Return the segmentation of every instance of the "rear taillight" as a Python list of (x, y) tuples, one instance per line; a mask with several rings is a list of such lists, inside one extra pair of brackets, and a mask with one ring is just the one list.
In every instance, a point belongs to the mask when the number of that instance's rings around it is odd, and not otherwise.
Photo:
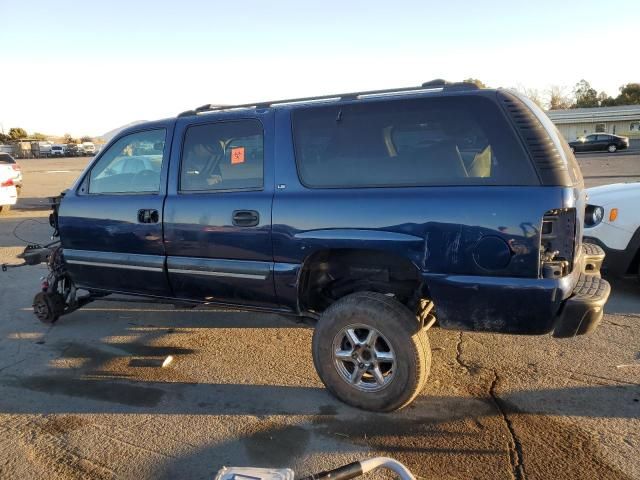
[(9, 187), (14, 185), (13, 180), (11, 179), (9, 179), (4, 182), (0, 183), (0, 186), (3, 187)]
[(546, 212), (543, 218), (541, 233), (540, 258), (540, 273), (543, 278), (559, 278), (565, 276), (571, 272), (575, 255), (576, 244), (575, 240), (576, 234), (576, 210), (572, 208), (565, 209), (556, 209)]

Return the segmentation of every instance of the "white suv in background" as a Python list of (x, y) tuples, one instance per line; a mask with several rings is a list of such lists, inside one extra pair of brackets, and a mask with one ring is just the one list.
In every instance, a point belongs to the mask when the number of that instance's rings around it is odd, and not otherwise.
[(81, 145), (84, 154), (92, 156), (96, 154), (96, 149), (95, 145), (91, 142), (83, 142)]
[(17, 192), (14, 180), (14, 171), (10, 165), (4, 164), (0, 164), (0, 213), (5, 213), (9, 210), (11, 205), (14, 205), (17, 201)]
[(604, 271), (613, 275), (637, 274), (640, 278), (640, 183), (617, 183), (588, 189), (588, 202), (585, 213), (584, 230), (585, 242), (595, 243), (604, 249), (606, 254), (603, 267)]
[(64, 145), (53, 145), (51, 148), (50, 154), (53, 158), (55, 156), (59, 156), (61, 157), (66, 155), (66, 149)]

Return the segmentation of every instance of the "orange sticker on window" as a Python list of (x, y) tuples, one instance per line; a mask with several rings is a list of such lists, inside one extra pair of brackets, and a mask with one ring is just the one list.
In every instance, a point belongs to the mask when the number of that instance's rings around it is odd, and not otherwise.
[(242, 147), (231, 148), (231, 164), (237, 164), (244, 163), (245, 161), (245, 149), (246, 148)]

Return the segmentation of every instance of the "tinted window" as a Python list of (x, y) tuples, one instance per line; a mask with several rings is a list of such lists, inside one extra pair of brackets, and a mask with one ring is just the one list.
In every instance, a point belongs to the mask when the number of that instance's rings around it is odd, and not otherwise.
[(538, 183), (533, 167), (499, 108), (490, 100), (480, 97), (464, 96), (369, 102), (305, 108), (293, 112), (294, 137), (299, 174), (302, 182), (311, 187), (416, 186), (429, 185), (529, 185)]
[(180, 191), (203, 191), (256, 189), (263, 187), (263, 133), (261, 125), (257, 120), (244, 120), (242, 121), (213, 123), (193, 126), (188, 128), (185, 137), (182, 154), (181, 174)]
[(4, 153), (0, 153), (0, 163), (5, 163), (12, 164), (16, 163), (12, 156), (8, 154)]
[(596, 137), (598, 137), (595, 135), (590, 135), (586, 136), (586, 141), (591, 142), (596, 141)]
[(89, 193), (130, 193), (155, 192), (159, 191), (165, 139), (165, 129), (159, 129), (135, 133), (122, 137), (106, 150), (91, 171), (89, 182)]
[(608, 135), (598, 135), (597, 138), (598, 141), (608, 141), (612, 138)]

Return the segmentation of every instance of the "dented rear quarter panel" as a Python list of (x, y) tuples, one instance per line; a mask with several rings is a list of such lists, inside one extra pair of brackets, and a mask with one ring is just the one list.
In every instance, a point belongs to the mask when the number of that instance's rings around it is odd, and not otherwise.
[[(424, 295), (433, 299), (441, 326), (465, 330), (523, 333), (545, 333), (551, 330), (553, 318), (575, 282), (573, 277), (560, 280), (539, 279), (540, 232), (543, 215), (549, 210), (562, 207), (583, 209), (583, 188), (543, 186), (447, 186), (400, 188), (306, 188), (298, 179), (289, 129), (280, 128), (276, 143), (276, 182), (278, 186), (274, 197), (272, 221), (276, 290), (283, 304), (294, 307), (298, 298), (296, 277), (305, 261), (320, 250), (331, 248), (353, 248), (387, 252), (408, 258), (419, 270), (424, 282)], [(478, 244), (487, 237), (501, 239), (495, 243), (508, 249), (510, 257), (506, 265), (488, 269), (478, 264)], [(287, 122), (287, 111), (278, 111), (279, 121)]]

